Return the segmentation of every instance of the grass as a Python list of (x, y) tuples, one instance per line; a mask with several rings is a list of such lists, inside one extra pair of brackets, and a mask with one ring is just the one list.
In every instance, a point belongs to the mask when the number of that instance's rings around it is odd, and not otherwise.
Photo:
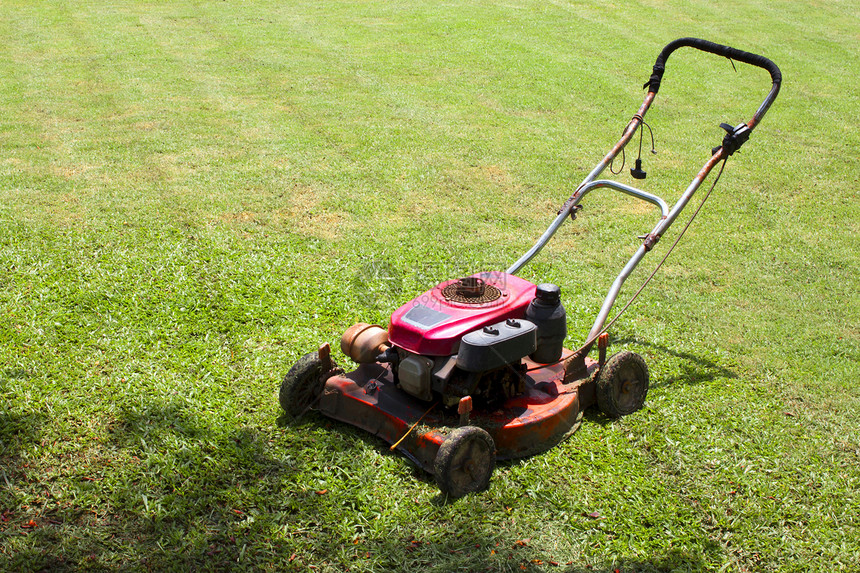
[[(856, 2), (627, 3), (577, 2), (332, 2), (10, 2), (0, 20), (0, 476), (0, 570), (99, 570), (764, 571), (859, 571), (860, 555), (860, 391), (858, 179)], [(715, 193), (663, 270), (612, 332), (612, 347), (636, 350), (650, 363), (652, 384), (645, 410), (615, 422), (590, 412), (576, 436), (546, 454), (498, 467), (489, 491), (450, 503), (440, 498), (432, 480), (370, 436), (312, 413), (296, 425), (279, 425), (278, 382), (293, 362), (359, 320), (384, 323), (395, 308), (437, 281), (478, 270), (505, 268), (539, 236), (565, 198), (612, 144), (639, 105), (652, 62), (664, 44), (680, 36), (697, 36), (769, 56), (786, 77), (781, 96), (747, 145), (731, 159)], [(644, 188), (674, 201), (722, 137), (718, 123), (747, 120), (768, 87), (763, 72), (687, 51), (672, 56), (660, 94), (648, 117), (660, 153), (646, 158)], [(569, 347), (583, 341), (609, 284), (654, 216), (629, 200), (598, 191), (521, 276), (561, 284), (569, 316)], [(665, 250), (668, 239), (629, 281), (635, 288)]]

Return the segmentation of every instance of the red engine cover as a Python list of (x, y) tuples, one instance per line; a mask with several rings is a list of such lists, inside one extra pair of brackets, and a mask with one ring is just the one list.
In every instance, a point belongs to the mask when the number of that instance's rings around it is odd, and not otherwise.
[[(389, 329), (389, 339), (392, 344), (414, 353), (427, 356), (447, 356), (457, 353), (462, 335), (508, 318), (522, 318), (528, 305), (534, 297), (536, 285), (524, 279), (499, 271), (475, 273), (466, 279), (455, 279), (443, 282), (393, 312)], [(457, 295), (458, 282), (478, 278), (484, 282), (483, 294), (472, 298)]]

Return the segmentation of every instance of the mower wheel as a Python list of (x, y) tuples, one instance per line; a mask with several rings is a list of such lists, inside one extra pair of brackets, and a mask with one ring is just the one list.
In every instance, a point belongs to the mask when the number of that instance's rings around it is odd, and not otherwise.
[(495, 465), (496, 454), (494, 440), (485, 430), (472, 426), (464, 426), (453, 431), (441, 445), (434, 461), (434, 469), (435, 479), (442, 493), (454, 498), (458, 498), (470, 493), (481, 491), (487, 488)]
[(324, 374), (330, 370), (338, 367), (332, 360), (330, 367), (324, 372), (324, 366), (317, 350), (300, 358), (286, 375), (282, 383), (279, 394), (279, 403), (288, 416), (296, 418), (302, 415), (306, 410), (310, 408), (321, 393), (325, 383)]
[(638, 411), (644, 404), (649, 384), (649, 374), (647, 366), (643, 358), (638, 354), (628, 351), (622, 351), (610, 357), (599, 372), (596, 391), (598, 405), (601, 411), (610, 418), (617, 418)]

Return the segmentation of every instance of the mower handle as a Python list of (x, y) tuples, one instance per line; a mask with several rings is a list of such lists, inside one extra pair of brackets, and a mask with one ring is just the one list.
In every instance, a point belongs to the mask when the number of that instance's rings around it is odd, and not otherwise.
[(666, 45), (658, 56), (652, 70), (652, 75), (643, 87), (648, 88), (650, 93), (656, 94), (659, 90), (665, 68), (666, 61), (675, 50), (682, 47), (691, 47), (702, 51), (745, 63), (764, 69), (769, 72), (772, 80), (772, 89), (748, 125), (751, 130), (762, 118), (776, 98), (779, 91), (782, 79), (781, 71), (775, 63), (766, 57), (705, 40), (687, 37), (675, 40)]
[(752, 130), (760, 121), (778, 95), (782, 79), (781, 72), (774, 62), (765, 57), (712, 42), (695, 38), (681, 38), (668, 43), (659, 54), (653, 68), (653, 73), (644, 87), (650, 88), (644, 101), (625, 129), (620, 140), (586, 177), (558, 212), (558, 216), (533, 247), (505, 271), (514, 275), (537, 254), (547, 243), (566, 218), (574, 209), (587, 191), (587, 186), (594, 181), (626, 146), (644, 121), (644, 117), (654, 100), (660, 86), (668, 57), (677, 49), (683, 47), (692, 47), (703, 51), (763, 68), (771, 74), (772, 88), (752, 119), (735, 127), (725, 124), (720, 125), (728, 132), (723, 140), (722, 145), (713, 149), (713, 157), (695, 179), (694, 184), (690, 187), (670, 214), (668, 224), (672, 222), (716, 163), (717, 159), (723, 159), (733, 154), (748, 140)]
[[(576, 209), (585, 194), (593, 188), (609, 185), (602, 181), (594, 181), (600, 174), (625, 147), (644, 122), (644, 117), (654, 100), (659, 89), (668, 57), (678, 48), (689, 47), (759, 67), (769, 72), (772, 80), (772, 87), (752, 119), (735, 127), (725, 124), (721, 125), (727, 132), (721, 146), (713, 148), (712, 155), (668, 213), (659, 202), (663, 216), (651, 233), (643, 237), (644, 241), (613, 283), (584, 345), (565, 361), (565, 372), (569, 364), (577, 364), (585, 369), (584, 359), (602, 331), (607, 318), (625, 280), (673, 223), (713, 168), (738, 150), (748, 139), (751, 132), (762, 119), (779, 93), (782, 77), (779, 68), (768, 58), (712, 42), (694, 38), (680, 38), (666, 45), (656, 60), (651, 77), (645, 85), (648, 91), (642, 104), (625, 129), (621, 138), (612, 149), (587, 176), (558, 212), (557, 217), (533, 247), (511, 266), (506, 272), (514, 275), (543, 248), (568, 216), (574, 217)], [(620, 188), (616, 185), (616, 189), (653, 202), (640, 190)]]

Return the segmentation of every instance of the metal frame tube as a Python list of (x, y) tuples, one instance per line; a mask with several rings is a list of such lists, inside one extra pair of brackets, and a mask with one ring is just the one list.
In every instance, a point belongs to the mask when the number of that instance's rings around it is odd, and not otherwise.
[(724, 158), (724, 152), (721, 148), (706, 164), (693, 180), (685, 191), (667, 214), (664, 210), (664, 216), (656, 225), (646, 240), (637, 250), (613, 282), (586, 340), (589, 341), (597, 337), (600, 333), (616, 300), (622, 286), (632, 272), (650, 249), (649, 242), (652, 246), (670, 227), (687, 204), (701, 184), (716, 164)]
[(621, 183), (609, 180), (598, 180), (582, 185), (571, 199), (570, 204), (560, 213), (534, 245), (505, 272), (509, 274), (515, 274), (536, 255), (546, 245), (568, 216), (574, 207), (581, 201), (584, 196), (594, 189), (603, 188), (609, 188), (654, 204), (660, 208), (661, 214), (664, 219), (669, 215), (669, 208), (665, 201), (658, 196)]
[(565, 203), (554, 220), (532, 248), (510, 267), (506, 272), (510, 274), (515, 274), (539, 252), (551, 238), (574, 208), (588, 191), (582, 191), (598, 177), (629, 142), (641, 124), (656, 95), (656, 92), (649, 91), (646, 96), (636, 115), (631, 119), (620, 139), (612, 149), (585, 178), (574, 193)]

